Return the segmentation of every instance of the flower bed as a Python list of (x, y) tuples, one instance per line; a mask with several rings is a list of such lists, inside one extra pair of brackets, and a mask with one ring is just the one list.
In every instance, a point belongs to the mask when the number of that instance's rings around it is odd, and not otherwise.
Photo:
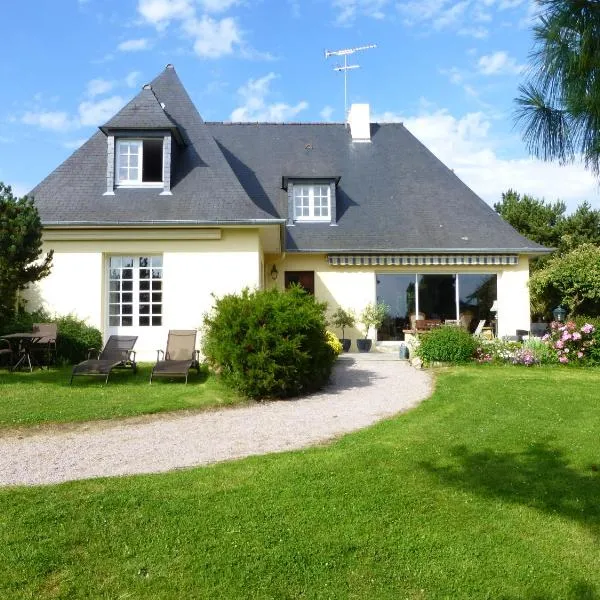
[(569, 321), (564, 324), (556, 322), (551, 323), (551, 331), (542, 338), (555, 352), (558, 361), (563, 364), (572, 363), (584, 363), (589, 357), (591, 349), (595, 342), (594, 334), (596, 329), (592, 324), (586, 323), (579, 328), (574, 321)]

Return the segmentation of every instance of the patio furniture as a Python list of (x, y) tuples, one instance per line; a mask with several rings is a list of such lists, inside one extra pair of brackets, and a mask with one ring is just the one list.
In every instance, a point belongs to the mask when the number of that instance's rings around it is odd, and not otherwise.
[(416, 319), (414, 328), (416, 333), (421, 333), (429, 331), (434, 328), (439, 327), (442, 323), (441, 319)]
[(521, 342), (523, 341), (525, 336), (529, 336), (529, 330), (517, 329), (516, 332), (517, 341)]
[(34, 355), (32, 352), (32, 347), (40, 338), (40, 334), (32, 332), (20, 332), (9, 334), (2, 336), (6, 340), (10, 340), (18, 350), (19, 358), (15, 364), (11, 367), (11, 371), (14, 371), (26, 365), (27, 365), (30, 371), (33, 371), (33, 367), (40, 364), (36, 360)]
[(543, 337), (548, 331), (548, 323), (540, 322), (532, 322), (530, 325), (530, 330), (531, 336), (536, 337)]
[(10, 341), (4, 338), (0, 338), (0, 364), (6, 360), (7, 366), (10, 367), (12, 363), (13, 359), (14, 353), (11, 346)]
[[(137, 340), (137, 336), (127, 336), (111, 335), (105, 345), (104, 349), (100, 352), (93, 348), (88, 351), (88, 359), (74, 366), (72, 372), (70, 383), (71, 385), (74, 376), (86, 375), (89, 376), (100, 376), (105, 377), (105, 383), (107, 383), (110, 374), (113, 369), (119, 367), (131, 367), (134, 374), (137, 372), (137, 365), (135, 359), (135, 352), (133, 348)], [(96, 359), (90, 358), (95, 351), (98, 354)]]
[[(157, 350), (157, 361), (151, 372), (150, 383), (154, 377), (185, 377), (185, 383), (187, 383), (189, 371), (192, 367), (196, 369), (199, 375), (200, 371), (198, 359), (198, 352), (195, 348), (197, 330), (170, 330), (168, 336), (166, 351)], [(164, 358), (161, 360), (161, 353)]]
[(40, 364), (41, 366), (43, 360), (48, 367), (56, 361), (56, 343), (58, 331), (56, 323), (33, 323), (33, 332), (41, 335), (42, 337), (37, 341), (31, 345), (31, 352), (40, 357), (41, 359)]

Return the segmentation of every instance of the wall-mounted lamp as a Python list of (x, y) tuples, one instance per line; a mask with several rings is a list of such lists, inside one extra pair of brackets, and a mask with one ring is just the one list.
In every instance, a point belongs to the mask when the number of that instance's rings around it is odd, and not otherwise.
[(278, 275), (278, 271), (276, 267), (276, 265), (273, 265), (270, 272), (271, 279), (275, 281), (277, 279)]

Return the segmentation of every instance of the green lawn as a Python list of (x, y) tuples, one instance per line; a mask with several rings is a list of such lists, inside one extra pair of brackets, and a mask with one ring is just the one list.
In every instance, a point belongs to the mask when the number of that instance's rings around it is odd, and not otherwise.
[(600, 372), (575, 369), (467, 367), (440, 373), (436, 394), (415, 410), (324, 447), (160, 475), (98, 480), (40, 488), (0, 490), (1, 598), (121, 598), (134, 599), (241, 598), (492, 599), (515, 600), (598, 600), (600, 591)]
[(130, 369), (114, 370), (106, 386), (103, 378), (91, 377), (75, 377), (73, 385), (69, 385), (71, 368), (10, 373), (5, 370), (0, 371), (0, 428), (18, 425), (29, 425), (106, 419), (182, 409), (191, 409), (229, 405), (242, 402), (241, 398), (221, 384), (216, 378), (203, 374), (199, 376), (192, 369), (186, 386), (183, 378), (170, 381), (165, 378), (157, 379), (149, 386), (151, 365), (141, 364), (135, 376)]

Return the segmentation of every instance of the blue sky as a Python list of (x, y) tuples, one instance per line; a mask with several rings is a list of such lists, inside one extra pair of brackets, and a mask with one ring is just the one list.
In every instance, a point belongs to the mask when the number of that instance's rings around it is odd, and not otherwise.
[(343, 76), (332, 69), (342, 62), (334, 57), (325, 60), (324, 51), (374, 44), (378, 47), (351, 56), (348, 63), (361, 65), (348, 74), (349, 102), (369, 102), (373, 121), (401, 121), (485, 200), (493, 204), (508, 187), (549, 200), (563, 199), (571, 209), (586, 199), (599, 208), (598, 182), (578, 164), (561, 167), (531, 159), (513, 125), (513, 103), (532, 44), (531, 28), (536, 8), (532, 0), (62, 0), (34, 2), (10, 2), (3, 6), (3, 59), (0, 65), (3, 92), (0, 96), (0, 179), (22, 195), (46, 176), (167, 64), (172, 62), (204, 120), (265, 121), (344, 121)]

